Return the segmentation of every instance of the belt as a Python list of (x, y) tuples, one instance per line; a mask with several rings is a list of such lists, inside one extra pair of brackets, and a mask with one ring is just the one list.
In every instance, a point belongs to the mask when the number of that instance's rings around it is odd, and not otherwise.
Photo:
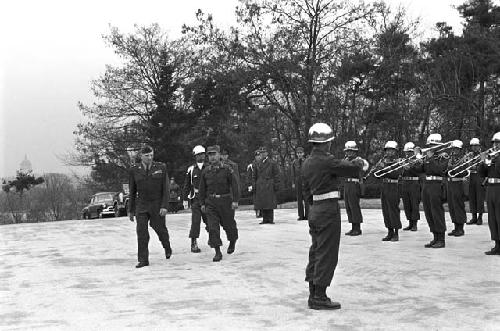
[(475, 170), (470, 170), (470, 173), (473, 174), (477, 174), (477, 171)]
[(487, 179), (488, 184), (500, 184), (500, 178), (488, 178), (488, 181)]
[(383, 178), (383, 182), (386, 183), (397, 184), (398, 182), (398, 180), (396, 179)]
[(209, 194), (208, 196), (212, 198), (216, 198), (231, 197), (231, 194), (229, 193), (225, 193), (227, 194)]
[(346, 178), (346, 181), (349, 182), (358, 182), (361, 181), (357, 178)]
[(330, 192), (318, 195), (313, 195), (313, 201), (319, 201), (329, 199), (339, 199), (340, 197), (340, 192), (338, 191), (332, 191)]
[(439, 176), (427, 176), (424, 178), (428, 181), (442, 181), (443, 179), (443, 177)]
[(199, 189), (198, 188), (194, 188), (194, 192), (195, 194), (199, 192)]
[(414, 181), (418, 181), (419, 179), (419, 177), (402, 177), (402, 180)]
[(448, 181), (453, 182), (465, 181), (467, 179), (464, 177), (451, 177), (453, 178), (448, 178)]

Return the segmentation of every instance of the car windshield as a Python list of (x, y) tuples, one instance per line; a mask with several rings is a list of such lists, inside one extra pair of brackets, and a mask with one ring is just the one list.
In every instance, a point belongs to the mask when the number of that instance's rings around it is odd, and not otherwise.
[(113, 200), (113, 195), (111, 194), (103, 194), (101, 195), (97, 195), (96, 198), (96, 202), (101, 202), (106, 201)]

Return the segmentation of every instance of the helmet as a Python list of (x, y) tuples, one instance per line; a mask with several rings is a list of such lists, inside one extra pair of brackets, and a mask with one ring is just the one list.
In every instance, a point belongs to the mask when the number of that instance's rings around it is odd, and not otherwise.
[(205, 153), (205, 148), (203, 146), (199, 145), (198, 145), (193, 148), (193, 154), (195, 155), (203, 153)]
[(325, 143), (330, 141), (334, 139), (333, 135), (333, 131), (331, 127), (328, 125), (324, 123), (316, 123), (310, 127), (308, 134), (309, 138), (308, 142), (321, 143)]
[(405, 144), (403, 150), (405, 152), (409, 152), (414, 150), (415, 146), (415, 144), (413, 142), (409, 142)]
[(451, 144), (451, 147), (458, 148), (460, 148), (460, 150), (463, 146), (463, 142), (459, 140), (453, 140)]
[(470, 141), (470, 146), (475, 146), (473, 145), (479, 146), (480, 144), (480, 142), (478, 138), (472, 138)]
[(384, 149), (397, 149), (398, 145), (397, 142), (393, 141), (389, 141), (385, 143)]
[(345, 144), (344, 152), (345, 151), (350, 150), (354, 151), (358, 151), (358, 149), (357, 145), (355, 141), (347, 141)]
[(498, 132), (494, 134), (491, 141), (494, 142), (500, 142), (500, 132)]
[(434, 144), (441, 144), (442, 140), (442, 138), (440, 134), (430, 134), (427, 139), (427, 145)]

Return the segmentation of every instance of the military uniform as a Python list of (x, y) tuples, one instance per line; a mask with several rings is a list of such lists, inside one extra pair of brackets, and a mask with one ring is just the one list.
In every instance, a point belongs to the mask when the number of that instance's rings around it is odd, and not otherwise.
[[(381, 195), (380, 194), (382, 210), (385, 226), (388, 230), (388, 235), (382, 240), (387, 241), (399, 241), (398, 230), (402, 228), (400, 217), (399, 201), (400, 199), (398, 188), (398, 179), (402, 171), (400, 169), (395, 171), (389, 171), (380, 178), (382, 178)], [(388, 167), (400, 161), (397, 157), (387, 157), (379, 164), (380, 168)]]
[[(468, 224), (475, 224), (482, 225), (482, 214), (484, 213), (485, 187), (483, 186), (484, 178), (478, 171), (478, 166), (475, 166), (470, 169), (469, 184), (469, 207), (472, 218)], [(480, 153), (475, 153), (471, 156), (474, 157)]]
[(419, 208), (421, 197), (421, 187), (419, 173), (413, 169), (403, 169), (400, 182), (401, 186), (401, 196), (403, 204), (405, 215), (410, 224), (407, 228), (404, 228), (404, 230), (408, 230), (417, 231), (417, 224), (420, 219), (420, 213)]
[(344, 198), (346, 211), (348, 219), (348, 222), (352, 224), (352, 230), (346, 233), (346, 235), (352, 235), (356, 236), (361, 234), (361, 228), (360, 224), (363, 223), (363, 217), (361, 211), (360, 203), (361, 195), (361, 190), (362, 172), (368, 170), (369, 166), (367, 161), (357, 156), (350, 157), (346, 156), (345, 159), (348, 161), (352, 161), (356, 159), (362, 161), (364, 165), (363, 171), (360, 171), (356, 176), (350, 177), (345, 178), (344, 183)]
[(168, 211), (173, 213), (177, 213), (179, 209), (180, 198), (181, 192), (180, 193), (181, 188), (174, 180), (173, 184), (171, 181), (170, 185), (169, 204)]
[(228, 241), (235, 242), (238, 238), (238, 231), (234, 217), (234, 212), (232, 208), (232, 203), (239, 201), (239, 189), (237, 183), (237, 179), (233, 171), (226, 165), (221, 163), (217, 165), (209, 165), (201, 172), (200, 187), (200, 202), (206, 209), (207, 223), (209, 234), (209, 245), (213, 248), (222, 246), (222, 242), (220, 236), (220, 225), (226, 233)]
[(356, 177), (360, 170), (359, 166), (349, 161), (336, 159), (330, 154), (315, 147), (304, 163), (302, 170), (303, 176), (303, 188), (305, 196), (311, 205), (309, 220), (309, 231), (312, 241), (309, 251), (309, 261), (306, 268), (306, 281), (310, 282), (310, 286), (324, 288), (330, 286), (338, 260), (341, 225), (340, 209), (338, 205), (340, 177)]
[(189, 234), (189, 238), (194, 239), (199, 238), (200, 232), (201, 219), (206, 225), (206, 216), (201, 210), (201, 205), (199, 197), (199, 191), (201, 174), (203, 170), (207, 166), (203, 163), (200, 168), (200, 166), (196, 163), (190, 166), (189, 166), (185, 176), (183, 188), (183, 200), (185, 201), (190, 200), (192, 213), (191, 216), (191, 225)]
[(277, 206), (277, 200), (276, 193), (279, 189), (279, 171), (277, 163), (268, 157), (261, 161), (256, 169), (254, 169), (254, 177), (256, 193), (254, 204), (256, 209), (262, 210), (263, 219), (262, 223), (274, 223), (274, 210)]
[[(463, 171), (454, 177), (446, 177), (447, 187), (447, 199), (450, 217), (455, 228), (447, 235), (454, 236), (464, 236), (464, 225), (466, 222), (465, 197), (464, 188), (464, 181), (466, 180), (467, 172)], [(452, 169), (463, 159), (457, 154), (455, 155), (451, 155), (448, 162), (448, 170)]]
[(309, 212), (309, 204), (305, 201), (302, 189), (302, 173), (301, 171), (304, 160), (303, 158), (298, 158), (293, 161), (291, 169), (292, 171), (292, 180), (294, 181), (296, 192), (297, 201), (298, 213), (299, 220), (307, 220)]
[(157, 234), (161, 243), (165, 250), (168, 259), (171, 253), (168, 230), (165, 224), (165, 217), (159, 214), (161, 208), (167, 209), (170, 189), (169, 178), (165, 164), (158, 162), (153, 162), (148, 170), (143, 163), (130, 169), (129, 184), (130, 195), (129, 202), (129, 211), (136, 216), (137, 223), (136, 228), (138, 244), (138, 262), (148, 263), (148, 255), (149, 257), (148, 245), (149, 239), (148, 222), (153, 229)]

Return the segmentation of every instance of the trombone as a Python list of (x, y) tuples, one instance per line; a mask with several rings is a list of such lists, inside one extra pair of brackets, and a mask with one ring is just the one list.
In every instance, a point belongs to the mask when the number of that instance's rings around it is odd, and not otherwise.
[(496, 155), (500, 153), (500, 149), (495, 151), (492, 147), (484, 152), (477, 155), (471, 158), (466, 157), (471, 155), (469, 153), (460, 160), (453, 168), (448, 171), (448, 177), (456, 177), (461, 173), (465, 171), (468, 173), (467, 176), (470, 174), (470, 169), (475, 167), (482, 163), (481, 156), (485, 153), (490, 159), (496, 157)]
[(377, 178), (383, 177), (384, 176), (392, 172), (399, 170), (404, 167), (413, 163), (417, 158), (417, 154), (415, 154), (411, 156), (400, 160), (383, 168), (380, 169), (373, 172), (373, 176)]

